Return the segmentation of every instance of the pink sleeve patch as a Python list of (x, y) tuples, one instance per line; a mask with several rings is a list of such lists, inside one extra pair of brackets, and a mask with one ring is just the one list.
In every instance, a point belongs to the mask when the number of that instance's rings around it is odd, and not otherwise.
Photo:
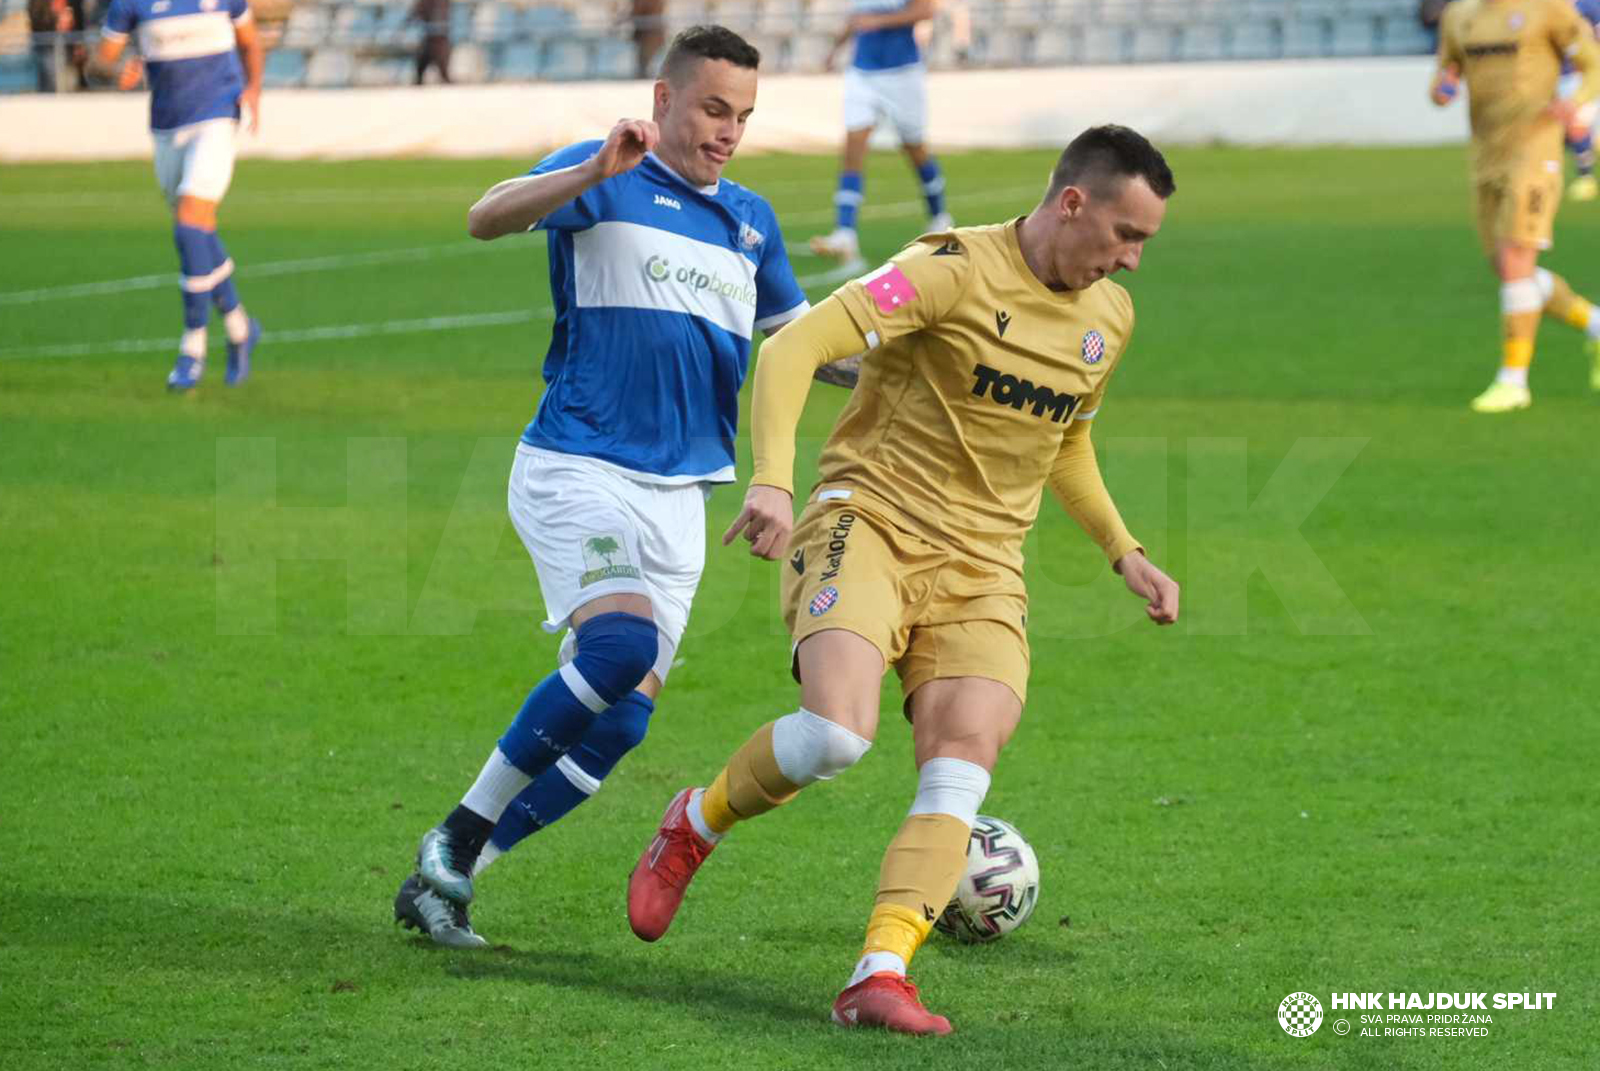
[(890, 263), (862, 280), (867, 290), (882, 314), (890, 315), (917, 298), (918, 292), (910, 280), (897, 265)]

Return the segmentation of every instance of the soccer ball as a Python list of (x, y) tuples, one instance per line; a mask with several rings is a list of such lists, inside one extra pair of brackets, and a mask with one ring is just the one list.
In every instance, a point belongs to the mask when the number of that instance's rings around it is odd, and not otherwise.
[(999, 939), (1024, 924), (1035, 910), (1039, 889), (1039, 868), (1033, 848), (1013, 825), (994, 817), (978, 815), (970, 833), (966, 866), (953, 897), (934, 924), (940, 931), (966, 943), (984, 943)]

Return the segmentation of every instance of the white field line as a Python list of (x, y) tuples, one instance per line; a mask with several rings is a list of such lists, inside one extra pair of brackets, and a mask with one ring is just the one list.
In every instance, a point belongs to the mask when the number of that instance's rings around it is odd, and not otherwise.
[[(471, 254), (487, 249), (503, 251), (519, 248), (516, 243), (505, 243), (498, 246), (469, 241), (433, 245), (250, 264), (239, 267), (235, 274), (241, 277), (263, 277), (304, 274), (355, 267), (420, 261)], [(0, 306), (28, 304), (44, 301), (96, 296), (177, 286), (180, 278), (176, 272), (18, 291), (0, 292)]]
[[(341, 340), (386, 335), (412, 334), (518, 324), (553, 317), (553, 309), (542, 305), (533, 309), (357, 323), (297, 329), (270, 330), (263, 340), (272, 344)], [(176, 337), (169, 336), (164, 338), (121, 340), (99, 343), (77, 343), (0, 349), (0, 359), (81, 357), (95, 355), (157, 352), (176, 349)], [(853, 270), (835, 269), (830, 271), (802, 277), (797, 280), (803, 288), (842, 282), (851, 277)]]

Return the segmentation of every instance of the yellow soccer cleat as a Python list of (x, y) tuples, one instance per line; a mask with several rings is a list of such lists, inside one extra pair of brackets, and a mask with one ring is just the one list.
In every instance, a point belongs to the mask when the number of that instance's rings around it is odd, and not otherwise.
[(1531, 393), (1527, 387), (1496, 381), (1486, 390), (1470, 402), (1472, 411), (1483, 413), (1504, 413), (1528, 408), (1531, 404)]
[(1600, 196), (1600, 182), (1594, 174), (1578, 176), (1567, 189), (1567, 199), (1577, 202), (1593, 201)]
[(1590, 360), (1590, 385), (1593, 390), (1600, 391), (1600, 338), (1587, 338), (1584, 344), (1584, 348)]

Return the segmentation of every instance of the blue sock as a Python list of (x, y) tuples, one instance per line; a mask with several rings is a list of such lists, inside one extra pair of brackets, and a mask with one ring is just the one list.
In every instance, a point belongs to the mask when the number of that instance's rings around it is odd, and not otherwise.
[(595, 615), (576, 630), (577, 656), (543, 681), (530, 694), (510, 727), (499, 741), (499, 749), (514, 766), (535, 780), (585, 737), (596, 718), (634, 689), (653, 668), (659, 642), (654, 622), (641, 616), (619, 612)]
[(836, 223), (839, 228), (855, 229), (859, 209), (862, 202), (864, 185), (862, 173), (857, 172), (840, 172), (838, 186), (834, 199), (836, 207)]
[(945, 212), (945, 183), (937, 159), (929, 158), (926, 163), (917, 169), (930, 218)]
[(548, 769), (521, 793), (503, 813), (490, 839), (499, 852), (507, 851), (524, 838), (553, 823), (589, 798), (622, 757), (644, 739), (653, 706), (652, 699), (635, 690), (595, 719), (586, 735), (554, 768)]
[[(236, 308), (240, 302), (230, 269), (226, 277), (218, 283), (212, 291), (211, 298), (218, 311), (226, 314)], [(213, 231), (210, 235), (212, 255), (215, 267), (220, 267), (229, 261), (228, 253), (218, 234)]]
[(211, 287), (204, 283), (219, 262), (213, 262), (211, 234), (205, 230), (175, 222), (174, 237), (180, 263), (184, 311), (184, 323), (187, 331), (206, 327), (209, 321)]
[(1596, 162), (1596, 156), (1593, 138), (1592, 134), (1586, 134), (1581, 140), (1568, 142), (1574, 153), (1577, 166), (1577, 171), (1580, 176), (1586, 176), (1594, 173)]

